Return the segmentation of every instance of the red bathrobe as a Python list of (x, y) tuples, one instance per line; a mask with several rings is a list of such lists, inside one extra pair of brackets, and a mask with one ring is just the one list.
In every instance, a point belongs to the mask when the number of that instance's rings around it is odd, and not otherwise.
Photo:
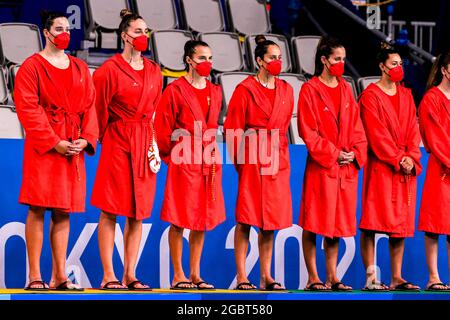
[[(287, 132), (293, 112), (293, 89), (286, 81), (275, 78), (276, 89), (274, 105), (271, 105), (261, 86), (251, 75), (237, 86), (230, 101), (227, 116), (225, 123), (227, 145), (239, 176), (238, 194), (236, 208), (236, 221), (240, 223), (255, 226), (264, 230), (278, 230), (292, 226), (292, 206), (290, 186), (290, 163), (287, 136)], [(271, 156), (271, 158), (261, 157), (261, 155)]]
[(88, 147), (84, 150), (89, 154), (94, 154), (98, 135), (97, 119), (94, 105), (95, 97), (95, 91), (87, 65), (79, 59), (69, 56), (72, 70), (72, 89), (68, 92), (62, 84), (57, 82), (51, 72), (47, 61), (40, 54), (35, 54), (27, 59), (21, 66), (16, 77), (14, 96), (18, 116), (26, 132), (23, 168), (23, 180), (19, 199), (19, 203), (48, 208), (57, 208), (65, 212), (85, 212), (86, 182), (84, 156), (84, 151), (77, 156), (67, 157), (57, 152), (54, 148), (61, 140), (74, 141), (81, 137), (88, 141)]
[[(298, 104), (298, 122), (299, 134), (305, 142), (308, 150), (308, 155), (304, 178), (299, 224), (305, 230), (331, 238), (338, 237), (348, 237), (356, 235), (356, 213), (358, 178), (358, 172), (367, 160), (367, 142), (361, 120), (358, 106), (353, 96), (352, 90), (345, 80), (339, 78), (340, 93), (341, 97), (339, 117), (335, 113), (332, 97), (322, 88), (319, 77), (315, 77), (302, 86)], [(337, 161), (341, 151), (349, 152), (354, 151), (355, 159), (352, 163), (341, 167)]]
[(428, 153), (430, 153), (423, 191), (418, 230), (427, 232), (450, 235), (450, 101), (439, 88), (435, 87), (427, 92), (422, 101), (419, 108), (419, 112), (420, 130), (424, 145)]
[(102, 150), (92, 195), (91, 203), (95, 206), (110, 214), (122, 215), (140, 220), (150, 217), (156, 186), (156, 175), (150, 170), (147, 152), (153, 137), (153, 125), (152, 120), (156, 106), (161, 96), (162, 84), (162, 78), (159, 66), (155, 63), (144, 58), (144, 76), (143, 81), (138, 73), (123, 58), (121, 54), (116, 54), (95, 71), (93, 78), (97, 94), (96, 105), (102, 146)]
[[(398, 117), (391, 101), (376, 84), (372, 84), (361, 94), (360, 101), (361, 115), (369, 144), (368, 161), (364, 174), (362, 201), (362, 216), (360, 224), (361, 229), (387, 233), (394, 237), (412, 237), (414, 233), (417, 181), (416, 176), (420, 174), (422, 169), (420, 161), (421, 154), (419, 146), (420, 142), (420, 136), (414, 101), (410, 90), (401, 86), (397, 86), (399, 96), (400, 106)], [(414, 160), (415, 168), (410, 176), (404, 175), (399, 163), (404, 156), (409, 156)]]
[[(222, 186), (222, 172), (220, 156), (215, 138), (218, 126), (218, 118), (222, 103), (222, 95), (220, 87), (209, 83), (210, 91), (210, 106), (207, 120), (193, 88), (185, 79), (180, 78), (169, 85), (165, 90), (156, 112), (155, 121), (159, 149), (163, 160), (168, 166), (166, 185), (161, 214), (161, 219), (180, 227), (192, 230), (203, 231), (211, 230), (226, 219)], [(182, 132), (187, 136), (178, 136)]]

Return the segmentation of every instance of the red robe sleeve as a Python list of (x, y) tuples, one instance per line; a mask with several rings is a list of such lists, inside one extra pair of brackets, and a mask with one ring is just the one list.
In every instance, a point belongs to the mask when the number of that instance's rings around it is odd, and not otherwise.
[(108, 62), (101, 67), (96, 70), (93, 75), (93, 81), (96, 93), (95, 98), (95, 107), (97, 115), (98, 126), (99, 132), (99, 141), (102, 142), (108, 123), (109, 117), (109, 105), (111, 102), (116, 91), (115, 88), (115, 82), (114, 78), (111, 73)]
[(331, 168), (337, 161), (339, 157), (340, 151), (331, 141), (321, 136), (319, 132), (318, 121), (313, 107), (314, 105), (314, 97), (311, 86), (307, 83), (302, 86), (298, 103), (298, 108), (297, 117), (299, 134), (306, 144), (310, 156), (322, 166), (326, 168)]
[(38, 80), (39, 82), (37, 71), (29, 61), (23, 64), (19, 70), (15, 82), (14, 99), (18, 116), (22, 125), (25, 130), (27, 139), (31, 142), (36, 151), (41, 155), (53, 149), (61, 140), (61, 139), (54, 131), (50, 124), (46, 113), (44, 109), (39, 103)]
[(386, 124), (381, 121), (378, 115), (378, 100), (374, 97), (367, 93), (362, 95), (359, 103), (361, 111), (361, 116), (368, 142), (372, 150), (378, 159), (390, 165), (397, 171), (401, 170), (400, 163), (401, 159), (406, 155), (403, 150), (399, 149), (393, 139), (386, 126)]
[(169, 85), (164, 91), (160, 99), (156, 109), (154, 123), (156, 132), (157, 142), (161, 158), (165, 163), (169, 163), (170, 155), (172, 147), (172, 143), (171, 138), (173, 132), (175, 128), (176, 118), (177, 113), (176, 110), (176, 101), (174, 95), (174, 91), (173, 86)]
[(353, 102), (355, 110), (353, 116), (353, 121), (350, 125), (353, 129), (353, 133), (351, 141), (352, 141), (350, 151), (353, 151), (355, 155), (355, 161), (352, 163), (358, 168), (356, 169), (361, 169), (365, 165), (367, 161), (367, 140), (365, 132), (360, 115), (359, 107), (357, 103)]
[(409, 119), (409, 128), (407, 142), (407, 150), (406, 155), (412, 158), (414, 162), (413, 174), (418, 175), (422, 172), (422, 168), (420, 160), (421, 156), (420, 143), (421, 139), (420, 134), (418, 120), (416, 113), (417, 108), (416, 107), (412, 95), (409, 95), (410, 110)]
[(229, 103), (227, 113), (226, 119), (224, 124), (225, 134), (226, 143), (228, 151), (233, 162), (236, 168), (238, 164), (238, 149), (241, 144), (242, 138), (244, 136), (246, 125), (246, 114), (247, 106), (249, 102), (249, 94), (247, 90), (244, 86), (240, 85), (234, 91)]
[(162, 98), (163, 88), (163, 77), (161, 73), (161, 71), (158, 65), (158, 69), (157, 70), (160, 75), (158, 83), (158, 89), (157, 91), (158, 93), (154, 101), (155, 111), (156, 109), (156, 108), (159, 104)]
[(98, 123), (96, 111), (95, 106), (95, 90), (93, 82), (87, 67), (86, 68), (86, 96), (85, 100), (86, 106), (81, 125), (81, 133), (80, 137), (87, 140), (88, 145), (85, 149), (86, 153), (92, 155), (95, 153), (98, 136)]
[(427, 146), (435, 157), (448, 169), (450, 169), (450, 133), (448, 132), (448, 128), (444, 128), (439, 120), (439, 103), (433, 95), (427, 94), (423, 99), (419, 107), (419, 113), (420, 125), (423, 136)]

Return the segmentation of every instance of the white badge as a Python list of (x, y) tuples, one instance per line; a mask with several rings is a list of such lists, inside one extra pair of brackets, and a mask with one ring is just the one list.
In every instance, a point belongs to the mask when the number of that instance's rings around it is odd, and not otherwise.
[(159, 150), (157, 144), (155, 140), (153, 140), (151, 145), (149, 147), (148, 152), (149, 166), (151, 170), (155, 174), (159, 172), (161, 165), (161, 159), (159, 154)]

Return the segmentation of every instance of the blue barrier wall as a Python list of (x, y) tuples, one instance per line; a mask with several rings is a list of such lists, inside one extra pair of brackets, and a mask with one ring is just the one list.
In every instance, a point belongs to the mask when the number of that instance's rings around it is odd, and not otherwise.
[[(27, 277), (27, 268), (24, 235), (24, 223), (26, 219), (27, 207), (17, 203), (21, 180), (21, 170), (23, 154), (23, 140), (4, 140), (0, 139), (0, 149), (2, 153), (0, 160), (0, 287), (15, 288), (24, 287)], [(294, 218), (294, 224), (291, 228), (277, 232), (275, 242), (273, 270), (277, 280), (283, 282), (290, 289), (303, 288), (308, 280), (301, 248), (301, 228), (295, 224), (298, 220), (303, 176), (306, 157), (306, 146), (292, 145), (290, 149), (291, 155), (291, 184)], [(237, 193), (237, 175), (232, 165), (224, 165), (223, 184), (227, 214), (226, 222), (207, 234), (202, 264), (202, 275), (207, 280), (222, 288), (235, 287), (235, 272), (233, 242), (235, 201)], [(144, 230), (141, 252), (137, 267), (137, 274), (140, 279), (154, 287), (169, 288), (172, 273), (170, 265), (167, 237), (169, 224), (160, 220), (159, 214), (162, 202), (167, 169), (164, 165), (157, 178), (157, 189), (154, 207), (151, 218), (144, 221)], [(97, 243), (97, 225), (99, 214), (98, 209), (88, 205), (86, 214), (75, 214), (71, 216), (71, 229), (68, 252), (68, 273), (85, 287), (98, 287), (102, 277), (102, 272)], [(338, 269), (338, 274), (343, 281), (357, 288), (363, 287), (365, 273), (359, 251), (359, 232), (356, 237), (341, 240)], [(425, 287), (428, 277), (425, 260), (423, 234), (418, 231), (413, 239), (406, 239), (406, 246), (404, 262), (404, 278)], [(377, 262), (382, 274), (381, 280), (389, 284), (390, 274), (388, 246), (386, 236), (380, 235), (377, 245)], [(251, 243), (247, 263), (251, 281), (255, 283), (259, 282), (259, 268), (256, 230), (252, 230)], [(124, 226), (124, 218), (119, 218), (114, 259), (117, 276), (121, 278), (123, 267), (123, 249), (122, 234)], [(51, 256), (48, 237), (49, 215), (46, 216), (44, 245), (41, 265), (44, 279), (48, 281), (51, 275)], [(87, 174), (88, 202), (94, 179), (99, 153), (94, 157), (87, 157)], [(444, 282), (448, 281), (444, 237), (440, 241), (439, 267)], [(318, 267), (321, 278), (325, 280), (324, 254), (321, 244), (322, 238), (318, 236)], [(420, 204), (420, 193), (426, 174), (422, 174), (419, 179), (419, 193), (418, 204)], [(185, 245), (184, 266), (188, 270), (187, 240)], [(429, 156), (423, 152), (422, 162), (425, 167)], [(359, 201), (357, 214), (359, 219), (361, 210)]]

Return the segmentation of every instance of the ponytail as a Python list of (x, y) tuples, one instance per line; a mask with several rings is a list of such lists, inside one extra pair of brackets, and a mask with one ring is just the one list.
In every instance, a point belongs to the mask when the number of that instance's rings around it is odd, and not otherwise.
[(450, 64), (450, 51), (446, 51), (448, 52), (443, 53), (438, 56), (434, 62), (428, 79), (426, 91), (433, 87), (438, 85), (442, 82), (443, 78), (442, 71), (441, 73), (441, 68), (447, 68)]

